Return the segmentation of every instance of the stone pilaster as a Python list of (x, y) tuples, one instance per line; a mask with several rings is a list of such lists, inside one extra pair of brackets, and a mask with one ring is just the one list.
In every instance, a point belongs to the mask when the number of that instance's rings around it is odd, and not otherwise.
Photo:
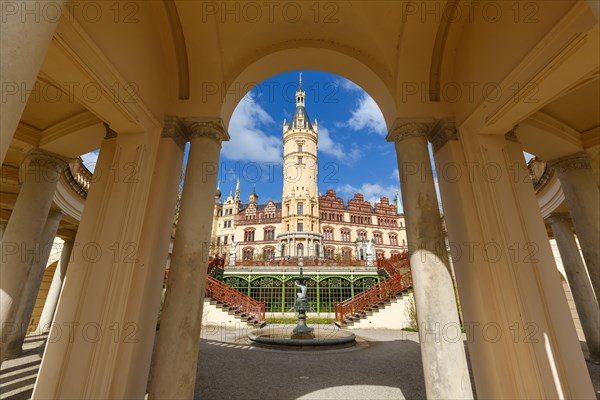
[(434, 154), (453, 263), (477, 395), (482, 398), (593, 398), (593, 390), (566, 299), (555, 265), (547, 234), (525, 162), (521, 145), (515, 139), (514, 131), (504, 134), (482, 134), (461, 130), (457, 133), (460, 140), (450, 140)]
[(411, 268), (414, 288), (427, 398), (442, 398), (465, 399), (473, 398), (463, 341), (455, 339), (461, 335), (455, 295), (442, 228), (442, 222), (435, 190), (427, 142), (427, 136), (434, 124), (434, 119), (398, 119), (389, 133), (387, 140), (395, 143), (401, 185)]
[[(147, 338), (140, 330), (145, 317), (151, 318), (149, 310), (138, 308), (140, 297), (139, 284), (156, 271), (151, 269), (148, 260), (158, 260), (167, 253), (167, 248), (159, 246), (143, 234), (145, 224), (153, 219), (170, 218), (162, 209), (151, 209), (151, 199), (176, 196), (176, 193), (166, 193), (167, 187), (151, 191), (157, 168), (174, 169), (178, 172), (181, 164), (174, 165), (158, 158), (162, 126), (142, 121), (141, 132), (122, 134), (109, 133), (101, 145), (92, 182), (78, 228), (71, 259), (49, 334), (48, 340), (32, 396), (33, 399), (63, 398), (77, 399), (86, 398), (105, 399), (144, 398), (144, 389), (133, 394), (120, 384), (123, 377), (131, 377), (149, 367), (143, 357), (131, 363), (128, 356), (143, 346), (141, 342)], [(169, 235), (159, 226), (147, 226), (155, 230), (157, 235)]]
[(589, 157), (584, 151), (575, 154), (550, 161), (549, 163), (556, 172), (560, 182), (575, 229), (596, 297), (600, 300), (600, 206), (600, 191), (594, 180)]
[(600, 310), (592, 287), (570, 225), (570, 215), (562, 213), (560, 214), (554, 214), (547, 218), (551, 226), (559, 251), (571, 290), (575, 304), (582, 326), (590, 355), (590, 359), (596, 362), (600, 362)]
[(222, 140), (227, 140), (228, 136), (220, 119), (208, 119), (184, 118), (183, 123), (190, 139), (190, 150), (186, 170), (176, 237), (175, 238), (165, 300), (161, 317), (161, 325), (156, 345), (149, 386), (149, 399), (170, 399), (193, 398), (198, 358), (203, 303), (211, 236), (214, 196), (217, 180), (219, 156)]

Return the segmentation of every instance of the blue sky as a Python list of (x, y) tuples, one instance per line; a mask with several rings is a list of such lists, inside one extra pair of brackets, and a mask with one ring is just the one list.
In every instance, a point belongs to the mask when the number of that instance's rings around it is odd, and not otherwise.
[[(351, 199), (356, 192), (362, 192), (367, 200), (377, 201), (380, 196), (388, 196), (392, 202), (399, 185), (394, 145), (385, 141), (387, 131), (381, 111), (368, 94), (357, 85), (339, 76), (319, 71), (302, 71), (304, 89), (306, 93), (306, 109), (312, 121), (318, 119), (319, 131), (319, 191), (324, 194), (327, 189), (335, 189), (340, 197)], [(233, 114), (229, 128), (231, 141), (223, 144), (219, 182), (224, 196), (235, 186), (235, 180), (240, 176), (242, 195), (244, 202), (255, 186), (261, 203), (271, 199), (277, 201), (281, 200), (282, 180), (282, 126), (284, 118), (289, 120), (295, 109), (295, 97), (300, 71), (293, 71), (272, 77), (258, 85), (240, 102)]]

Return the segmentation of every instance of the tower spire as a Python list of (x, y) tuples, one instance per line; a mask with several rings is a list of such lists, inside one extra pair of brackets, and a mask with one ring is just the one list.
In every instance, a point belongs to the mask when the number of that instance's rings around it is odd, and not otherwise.
[(300, 72), (299, 85), (296, 94), (296, 106), (298, 107), (302, 106), (303, 108), (305, 104), (305, 92), (303, 91), (302, 84), (302, 72)]

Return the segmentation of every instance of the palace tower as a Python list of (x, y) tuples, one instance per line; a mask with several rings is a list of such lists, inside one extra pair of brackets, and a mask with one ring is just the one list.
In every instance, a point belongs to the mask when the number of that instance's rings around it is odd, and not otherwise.
[(323, 243), (319, 223), (318, 190), (317, 186), (318, 172), (317, 152), (318, 138), (318, 125), (316, 119), (312, 123), (305, 108), (305, 93), (302, 87), (302, 75), (300, 74), (299, 86), (296, 95), (296, 109), (292, 118), (288, 124), (284, 119), (283, 128), (283, 140), (284, 148), (283, 165), (282, 221), (281, 232), (277, 237), (278, 243), (278, 252), (281, 257), (313, 257), (320, 258), (323, 254)]

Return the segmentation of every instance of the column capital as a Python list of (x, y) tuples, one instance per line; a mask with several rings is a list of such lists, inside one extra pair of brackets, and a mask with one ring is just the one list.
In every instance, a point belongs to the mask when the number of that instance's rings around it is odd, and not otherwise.
[(185, 127), (181, 118), (174, 116), (165, 116), (164, 121), (162, 132), (162, 136), (170, 138), (180, 147), (182, 151), (185, 149), (185, 145), (188, 140), (186, 133)]
[(572, 220), (570, 214), (567, 212), (560, 212), (558, 213), (553, 213), (546, 217), (546, 220), (551, 224), (558, 222), (566, 222), (571, 225)]
[(33, 166), (40, 168), (54, 169), (59, 173), (66, 168), (67, 164), (70, 160), (66, 157), (61, 156), (54, 153), (49, 152), (36, 148), (29, 153), (26, 157), (22, 165)]
[(52, 209), (49, 211), (48, 218), (49, 219), (56, 219), (61, 220), (64, 215), (65, 214), (61, 211), (63, 210), (56, 210)]
[(433, 118), (399, 118), (394, 121), (393, 127), (389, 131), (386, 140), (390, 142), (399, 142), (405, 139), (415, 137), (423, 137), (427, 138), (427, 135), (434, 125), (435, 121)]
[(518, 126), (519, 125), (515, 125), (511, 130), (507, 132), (504, 136), (507, 141), (515, 142), (516, 143), (520, 143), (516, 134), (516, 133)]
[(64, 242), (74, 243), (76, 235), (76, 233), (78, 232), (67, 229), (65, 229), (60, 231), (60, 235), (59, 235)]
[(221, 118), (188, 117), (184, 118), (184, 124), (189, 138), (198, 137), (208, 137), (218, 142), (227, 141), (231, 138), (229, 136)]
[(166, 116), (164, 120), (164, 124), (162, 132), (162, 136), (172, 138), (179, 147), (183, 150), (187, 141), (194, 137), (204, 136), (212, 139), (218, 142), (228, 141), (230, 138), (228, 133), (221, 118), (199, 117), (187, 117), (183, 118), (175, 116)]
[(430, 131), (427, 136), (432, 145), (433, 151), (435, 153), (440, 149), (450, 140), (458, 140), (458, 137), (455, 125), (455, 121), (452, 119), (440, 119)]
[(106, 131), (104, 139), (106, 140), (109, 139), (116, 138), (117, 136), (117, 132), (111, 129), (109, 124), (108, 123), (104, 123), (105, 131)]
[(549, 161), (548, 164), (558, 172), (563, 172), (577, 170), (584, 170), (586, 169), (591, 170), (591, 163), (589, 155), (585, 152), (579, 152), (574, 154), (562, 157)]

